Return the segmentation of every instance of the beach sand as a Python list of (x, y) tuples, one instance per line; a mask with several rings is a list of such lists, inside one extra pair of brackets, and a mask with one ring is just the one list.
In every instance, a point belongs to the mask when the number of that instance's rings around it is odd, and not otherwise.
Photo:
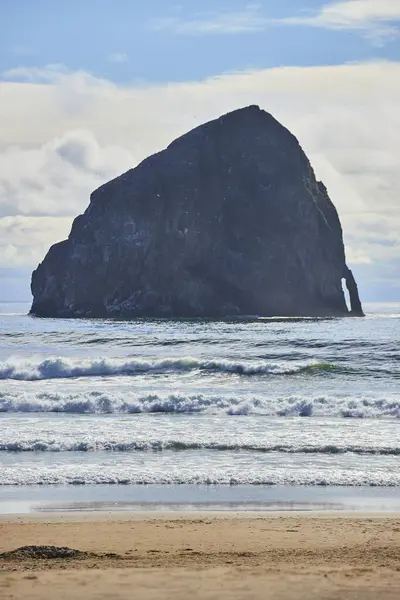
[(35, 553), (6, 554), (0, 557), (0, 596), (3, 600), (106, 599), (257, 599), (378, 599), (400, 599), (400, 515), (353, 514), (209, 513), (94, 513), (44, 514), (20, 517), (4, 516), (0, 518), (0, 553), (6, 553), (22, 546), (64, 546), (83, 551), (73, 558), (38, 558)]

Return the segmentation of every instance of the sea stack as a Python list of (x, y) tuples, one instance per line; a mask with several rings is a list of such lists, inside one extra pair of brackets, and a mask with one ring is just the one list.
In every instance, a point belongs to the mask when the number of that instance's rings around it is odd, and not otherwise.
[[(142, 163), (92, 192), (88, 209), (74, 220), (68, 239), (52, 246), (32, 275), (32, 314), (43, 317), (134, 317), (219, 318), (244, 315), (275, 316), (363, 316), (355, 279), (346, 264), (341, 225), (337, 213), (324, 185), (317, 181), (310, 163), (295, 137), (268, 113), (255, 105), (233, 111), (198, 127), (174, 141), (164, 150), (145, 159)], [(346, 280), (351, 302), (351, 310), (346, 305), (342, 282)]]

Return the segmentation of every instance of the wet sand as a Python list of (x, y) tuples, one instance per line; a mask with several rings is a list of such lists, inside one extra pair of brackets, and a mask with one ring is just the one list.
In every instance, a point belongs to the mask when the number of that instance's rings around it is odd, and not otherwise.
[(28, 599), (43, 600), (72, 598), (76, 600), (104, 598), (175, 599), (262, 599), (377, 599), (398, 599), (400, 595), (400, 514), (354, 514), (210, 513), (93, 513), (41, 514), (25, 516), (4, 516), (0, 518), (0, 553), (6, 553), (23, 546), (47, 546), (67, 547), (81, 551), (78, 555), (65, 558), (46, 558), (48, 549), (33, 549), (0, 557), (0, 597), (5, 600)]

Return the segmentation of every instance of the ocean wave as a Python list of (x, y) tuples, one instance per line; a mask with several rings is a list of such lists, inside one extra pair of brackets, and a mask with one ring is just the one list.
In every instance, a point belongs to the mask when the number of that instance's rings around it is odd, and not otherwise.
[(30, 381), (52, 379), (130, 375), (154, 373), (201, 371), (242, 375), (246, 376), (259, 375), (293, 375), (301, 373), (352, 373), (352, 368), (332, 363), (311, 361), (305, 362), (293, 362), (270, 363), (263, 361), (240, 361), (213, 359), (207, 360), (192, 357), (170, 358), (159, 360), (143, 360), (135, 358), (129, 359), (93, 358), (80, 360), (63, 357), (51, 357), (40, 361), (13, 359), (0, 363), (0, 380), (15, 380)]
[(224, 485), (228, 486), (245, 485), (253, 485), (318, 486), (344, 486), (357, 487), (361, 486), (382, 487), (394, 487), (400, 485), (400, 473), (387, 470), (350, 470), (342, 469), (332, 470), (328, 472), (301, 468), (289, 470), (271, 470), (267, 469), (261, 472), (250, 469), (246, 472), (240, 473), (233, 469), (216, 470), (185, 468), (179, 471), (170, 469), (158, 470), (143, 470), (124, 468), (106, 468), (102, 466), (90, 469), (70, 466), (64, 469), (60, 466), (57, 470), (53, 468), (36, 466), (28, 469), (15, 469), (11, 471), (0, 471), (0, 486), (65, 485)]
[(371, 445), (365, 446), (346, 444), (342, 445), (336, 444), (281, 444), (249, 443), (209, 442), (173, 440), (143, 440), (119, 442), (114, 440), (92, 440), (88, 441), (76, 440), (63, 441), (34, 439), (36, 440), (24, 440), (0, 443), (0, 452), (98, 452), (102, 451), (109, 452), (136, 452), (187, 451), (206, 450), (224, 452), (280, 453), (287, 454), (345, 454), (349, 453), (362, 455), (400, 456), (400, 445), (386, 446), (377, 446)]
[(260, 415), (280, 417), (310, 417), (369, 418), (387, 418), (396, 419), (400, 418), (400, 398), (394, 394), (383, 397), (369, 396), (351, 397), (320, 395), (313, 397), (293, 396), (241, 396), (193, 394), (153, 394), (137, 395), (131, 392), (106, 392), (94, 391), (69, 394), (58, 392), (27, 392), (9, 391), (0, 393), (0, 413), (56, 413), (79, 414), (130, 414), (151, 413), (182, 414), (210, 413), (225, 414), (229, 416)]

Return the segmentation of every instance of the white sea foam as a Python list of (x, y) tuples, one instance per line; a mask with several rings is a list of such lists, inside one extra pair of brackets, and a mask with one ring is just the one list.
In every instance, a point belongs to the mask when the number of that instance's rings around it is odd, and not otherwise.
[(388, 446), (383, 445), (331, 444), (320, 444), (316, 443), (304, 444), (299, 443), (289, 444), (270, 444), (263, 442), (246, 443), (226, 441), (222, 442), (210, 441), (185, 441), (176, 439), (162, 440), (143, 440), (120, 442), (113, 440), (90, 440), (86, 441), (78, 440), (61, 441), (44, 439), (36, 439), (34, 440), (19, 440), (4, 442), (0, 442), (0, 452), (119, 452), (182, 451), (209, 450), (223, 452), (237, 452), (303, 454), (344, 454), (349, 453), (365, 455), (400, 456), (400, 444)]
[(295, 416), (310, 417), (332, 416), (344, 418), (400, 418), (400, 397), (388, 394), (386, 397), (360, 396), (317, 395), (304, 397), (295, 395), (286, 396), (272, 395), (258, 396), (247, 394), (235, 396), (219, 394), (185, 394), (181, 393), (169, 394), (136, 394), (130, 391), (119, 392), (107, 391), (85, 391), (74, 393), (17, 391), (0, 392), (0, 413), (51, 413), (96, 414), (183, 413), (214, 413), (234, 416), (255, 414), (282, 417), (291, 417)]
[(99, 465), (67, 465), (54, 467), (40, 464), (27, 466), (21, 465), (12, 469), (1, 469), (0, 474), (0, 485), (49, 485), (134, 484), (145, 485), (156, 484), (160, 485), (171, 484), (233, 485), (295, 485), (310, 486), (314, 485), (331, 486), (400, 486), (400, 474), (399, 470), (348, 468), (344, 465), (327, 469), (315, 467), (311, 469), (301, 465), (291, 469), (277, 467), (273, 468), (265, 467), (261, 469), (249, 466), (243, 471), (233, 467), (222, 468), (208, 467), (197, 467), (193, 464), (174, 468), (169, 465), (161, 468), (141, 466)]

